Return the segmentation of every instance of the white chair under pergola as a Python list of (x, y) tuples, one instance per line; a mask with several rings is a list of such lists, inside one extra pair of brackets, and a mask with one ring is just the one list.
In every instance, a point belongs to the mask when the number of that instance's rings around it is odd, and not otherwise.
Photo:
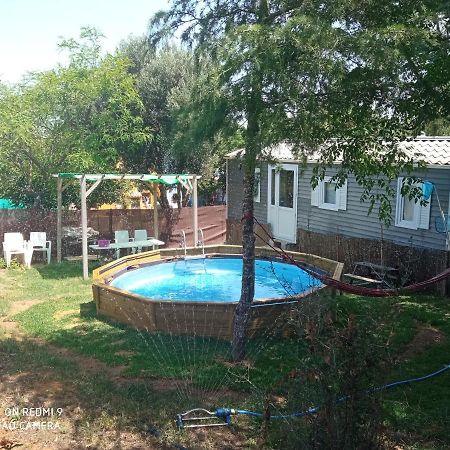
[(157, 239), (159, 234), (158, 225), (158, 220), (157, 195), (156, 184), (162, 184), (168, 186), (173, 186), (180, 184), (190, 192), (192, 196), (193, 226), (194, 242), (198, 242), (198, 212), (197, 189), (197, 182), (200, 176), (189, 174), (168, 174), (164, 175), (150, 174), (97, 174), (75, 173), (59, 173), (52, 176), (56, 178), (57, 184), (57, 262), (60, 263), (62, 259), (62, 194), (70, 182), (78, 181), (80, 185), (81, 211), (82, 250), (83, 279), (88, 279), (88, 241), (87, 232), (88, 228), (87, 223), (87, 198), (98, 186), (103, 181), (109, 180), (120, 181), (130, 180), (148, 183), (152, 185), (151, 191), (154, 199), (154, 234)]

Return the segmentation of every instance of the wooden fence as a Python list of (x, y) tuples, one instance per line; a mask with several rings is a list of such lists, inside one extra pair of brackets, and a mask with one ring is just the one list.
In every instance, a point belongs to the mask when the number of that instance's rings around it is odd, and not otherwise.
[[(149, 235), (154, 235), (153, 209), (112, 209), (108, 210), (88, 210), (88, 226), (99, 232), (98, 238), (113, 239), (115, 230), (128, 230), (131, 237), (135, 229), (146, 229)], [(31, 231), (45, 231), (49, 240), (53, 240), (53, 250), (56, 251), (56, 211), (29, 209), (5, 210), (0, 210), (0, 235), (3, 239), (4, 232), (21, 232), (27, 240)], [(179, 209), (159, 210), (159, 237), (171, 248), (178, 246), (179, 242), (180, 231), (185, 230), (188, 245), (193, 245), (193, 225), (192, 208), (187, 207)], [(226, 229), (225, 205), (207, 206), (198, 208), (198, 226), (203, 229), (206, 244), (220, 244), (224, 242)], [(81, 227), (80, 211), (63, 211), (63, 227), (72, 226)], [(63, 242), (63, 255), (80, 254), (80, 246)]]

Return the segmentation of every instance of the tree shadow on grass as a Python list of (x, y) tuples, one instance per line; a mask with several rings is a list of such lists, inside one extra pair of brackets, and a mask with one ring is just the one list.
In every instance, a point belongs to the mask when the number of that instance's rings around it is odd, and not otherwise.
[[(95, 303), (91, 301), (83, 303), (66, 301), (64, 302), (47, 302), (36, 306), (16, 316), (25, 330), (59, 347), (71, 349), (81, 355), (94, 358), (112, 367), (123, 366), (123, 376), (128, 377), (148, 377), (181, 380), (182, 384), (187, 380), (196, 388), (207, 387), (211, 390), (232, 388), (233, 383), (227, 375), (229, 368), (224, 362), (229, 359), (230, 349), (229, 342), (209, 337), (182, 335), (170, 335), (153, 332), (122, 324), (97, 314)], [(245, 368), (238, 368), (237, 371), (245, 372)]]
[[(297, 344), (292, 337), (283, 337), (277, 328), (262, 336), (255, 336), (247, 341), (247, 360), (235, 365), (231, 361), (231, 342), (222, 339), (197, 335), (173, 334), (158, 333), (147, 330), (140, 330), (130, 325), (126, 325), (104, 316), (97, 315), (95, 302), (80, 303), (80, 317), (88, 323), (94, 326), (89, 332), (89, 338), (71, 336), (70, 341), (79, 344), (97, 343), (96, 353), (91, 354), (108, 363), (129, 364), (124, 373), (129, 376), (135, 376), (142, 372), (163, 377), (188, 378), (194, 386), (216, 386), (241, 392), (250, 392), (255, 383), (263, 390), (270, 386), (288, 372), (296, 367), (295, 351)], [(122, 352), (134, 352), (134, 355), (125, 359), (116, 355)], [(52, 338), (56, 339), (59, 346), (64, 343), (59, 339), (66, 339), (62, 334), (55, 334)], [(251, 372), (252, 385), (245, 382)], [(100, 330), (95, 324), (105, 325), (105, 330)], [(116, 350), (111, 350), (114, 342), (118, 343)], [(87, 347), (83, 345), (83, 349), (78, 348), (77, 351), (86, 351)], [(107, 357), (109, 354), (113, 359)]]
[(24, 448), (35, 448), (36, 442), (44, 448), (54, 448), (51, 443), (58, 442), (57, 449), (113, 448), (122, 449), (142, 449), (193, 448), (245, 448), (240, 445), (232, 445), (239, 441), (243, 442), (243, 437), (237, 428), (227, 430), (217, 435), (212, 434), (206, 438), (210, 442), (202, 442), (196, 434), (180, 433), (175, 429), (174, 420), (176, 414), (193, 407), (192, 400), (180, 397), (180, 393), (171, 389), (156, 389), (151, 379), (133, 380), (126, 383), (116, 383), (104, 372), (87, 367), (75, 359), (57, 353), (53, 347), (28, 338), (18, 340), (10, 338), (0, 340), (1, 372), (0, 395), (0, 422), (10, 422), (12, 418), (4, 412), (9, 408), (53, 408), (53, 415), (37, 417), (35, 413), (23, 414), (15, 418), (20, 422), (58, 422), (58, 428), (21, 430), (6, 430), (5, 437), (14, 442), (21, 442)]
[[(17, 423), (42, 421), (58, 422), (60, 429), (32, 429), (17, 431), (9, 429), (8, 434), (10, 440), (23, 442), (29, 441), (59, 442), (58, 448), (77, 449), (92, 445), (102, 448), (114, 442), (115, 448), (165, 448), (147, 433), (150, 423), (162, 426), (167, 419), (166, 410), (162, 405), (170, 405), (176, 401), (172, 392), (156, 393), (149, 384), (144, 382), (121, 386), (115, 384), (103, 374), (87, 371), (76, 362), (54, 353), (53, 349), (27, 339), (18, 340), (8, 339), (1, 341), (2, 371), (0, 393), (0, 419), (9, 423), (12, 418), (5, 414), (6, 408), (36, 408), (40, 407), (53, 408), (53, 415), (39, 417), (34, 413), (22, 414)], [(56, 412), (61, 407), (61, 416)]]
[(124, 374), (128, 376), (139, 376), (144, 373), (148, 376), (189, 380), (194, 386), (199, 385), (219, 386), (225, 387), (226, 383), (222, 381), (227, 368), (222, 362), (230, 357), (230, 344), (226, 341), (209, 337), (156, 333), (120, 323), (101, 315), (97, 315), (95, 302), (88, 302), (80, 305), (80, 316), (85, 324), (84, 333), (80, 336), (80, 327), (68, 330), (56, 330), (50, 337), (55, 344), (60, 345), (70, 346), (78, 351), (95, 357), (108, 364), (127, 365)]

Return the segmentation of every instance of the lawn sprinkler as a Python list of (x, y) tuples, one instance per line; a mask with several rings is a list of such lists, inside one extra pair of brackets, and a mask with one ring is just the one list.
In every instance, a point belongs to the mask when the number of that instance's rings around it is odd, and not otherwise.
[(235, 409), (223, 408), (219, 408), (212, 412), (202, 408), (196, 408), (177, 415), (176, 424), (179, 429), (207, 427), (228, 426), (231, 424), (231, 415), (236, 413)]

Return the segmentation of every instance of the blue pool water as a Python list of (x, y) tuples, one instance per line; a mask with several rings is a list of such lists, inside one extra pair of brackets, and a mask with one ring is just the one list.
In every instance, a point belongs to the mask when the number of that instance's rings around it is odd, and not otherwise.
[[(179, 260), (143, 267), (123, 274), (114, 279), (111, 286), (153, 299), (170, 300), (229, 302), (236, 302), (240, 298), (242, 271), (242, 258), (212, 258), (208, 259)], [(279, 298), (299, 294), (313, 287), (319, 286), (320, 282), (313, 278), (304, 271), (294, 265), (279, 262), (257, 259), (255, 266), (255, 299)]]

